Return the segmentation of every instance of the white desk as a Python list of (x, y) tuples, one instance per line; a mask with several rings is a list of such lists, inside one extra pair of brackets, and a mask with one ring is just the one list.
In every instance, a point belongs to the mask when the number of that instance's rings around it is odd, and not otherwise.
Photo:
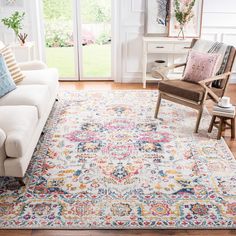
[(168, 57), (167, 64), (167, 65), (174, 64), (177, 56), (182, 58), (182, 62), (184, 62), (189, 51), (192, 40), (193, 39), (187, 39), (181, 40), (176, 38), (160, 37), (143, 37), (143, 88), (146, 88), (146, 85), (147, 81), (155, 81), (160, 80), (160, 79), (152, 77), (147, 68), (148, 68), (148, 58), (149, 54), (158, 54), (159, 59), (162, 59), (159, 57), (163, 56)]
[(26, 42), (22, 47), (19, 43), (14, 43), (10, 44), (10, 46), (15, 55), (16, 59), (17, 62), (21, 62), (30, 61), (35, 59), (35, 43), (33, 42)]

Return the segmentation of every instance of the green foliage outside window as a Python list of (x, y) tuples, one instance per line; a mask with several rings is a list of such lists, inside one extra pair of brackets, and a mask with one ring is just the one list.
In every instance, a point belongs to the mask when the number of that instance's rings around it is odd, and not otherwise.
[[(81, 0), (80, 2), (82, 11), (81, 12), (81, 18), (83, 19), (83, 23), (89, 24), (90, 23), (110, 22), (111, 18), (110, 12), (111, 6), (111, 1), (103, 0)], [(67, 20), (71, 20), (73, 14), (72, 9), (73, 11), (73, 1), (63, 0), (57, 1), (59, 0), (43, 0), (44, 6), (44, 15), (46, 20), (61, 20), (59, 19)]]
[[(73, 46), (73, 8), (74, 8), (72, 0), (43, 0), (44, 16), (45, 23), (46, 43), (47, 47), (66, 47)], [(110, 13), (111, 5), (111, 0), (80, 0), (80, 5), (81, 9), (80, 14), (83, 24), (109, 23), (111, 20), (111, 11)], [(110, 37), (107, 32), (102, 32), (98, 39), (97, 38), (96, 43), (100, 44), (104, 44), (109, 42)]]

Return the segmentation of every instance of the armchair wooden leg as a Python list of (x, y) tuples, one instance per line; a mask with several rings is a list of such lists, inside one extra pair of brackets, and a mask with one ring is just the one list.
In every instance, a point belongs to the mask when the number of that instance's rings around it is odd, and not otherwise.
[(198, 115), (195, 129), (195, 133), (198, 133), (198, 131), (201, 119), (203, 112), (203, 108), (201, 108), (198, 113)]
[(161, 102), (161, 94), (159, 94), (157, 102), (156, 107), (154, 118), (157, 118), (158, 115)]
[(23, 180), (23, 178), (19, 177), (17, 179), (21, 187), (22, 185), (22, 187), (25, 186), (25, 184)]

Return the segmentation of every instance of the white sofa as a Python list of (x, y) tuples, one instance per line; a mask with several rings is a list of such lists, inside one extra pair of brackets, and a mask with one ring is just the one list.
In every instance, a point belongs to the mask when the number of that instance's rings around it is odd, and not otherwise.
[(48, 68), (43, 62), (31, 62), (19, 64), (26, 77), (24, 80), (17, 84), (17, 88), (0, 99), (0, 176), (9, 176), (18, 177), (21, 184), (23, 184), (22, 179), (24, 176), (40, 136), (56, 99), (59, 86), (58, 79), (58, 71), (52, 68)]

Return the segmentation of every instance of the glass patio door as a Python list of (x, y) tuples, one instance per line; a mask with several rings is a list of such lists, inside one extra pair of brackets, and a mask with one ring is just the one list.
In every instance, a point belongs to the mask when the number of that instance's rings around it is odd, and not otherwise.
[(78, 60), (78, 42), (76, 29), (75, 25), (76, 21), (75, 0), (43, 0), (44, 31), (45, 33), (45, 52), (46, 62), (49, 67), (54, 67), (58, 69), (59, 73), (60, 80), (79, 80), (79, 76), (78, 69), (79, 65)]
[(112, 0), (43, 0), (44, 32), (45, 30), (45, 50), (46, 62), (49, 66), (58, 68), (59, 74), (61, 80), (111, 80), (111, 53), (112, 49), (111, 36), (111, 22)]
[(81, 80), (110, 80), (111, 78), (111, 17), (112, 5), (111, 0), (79, 0), (79, 22), (80, 44), (80, 76)]

